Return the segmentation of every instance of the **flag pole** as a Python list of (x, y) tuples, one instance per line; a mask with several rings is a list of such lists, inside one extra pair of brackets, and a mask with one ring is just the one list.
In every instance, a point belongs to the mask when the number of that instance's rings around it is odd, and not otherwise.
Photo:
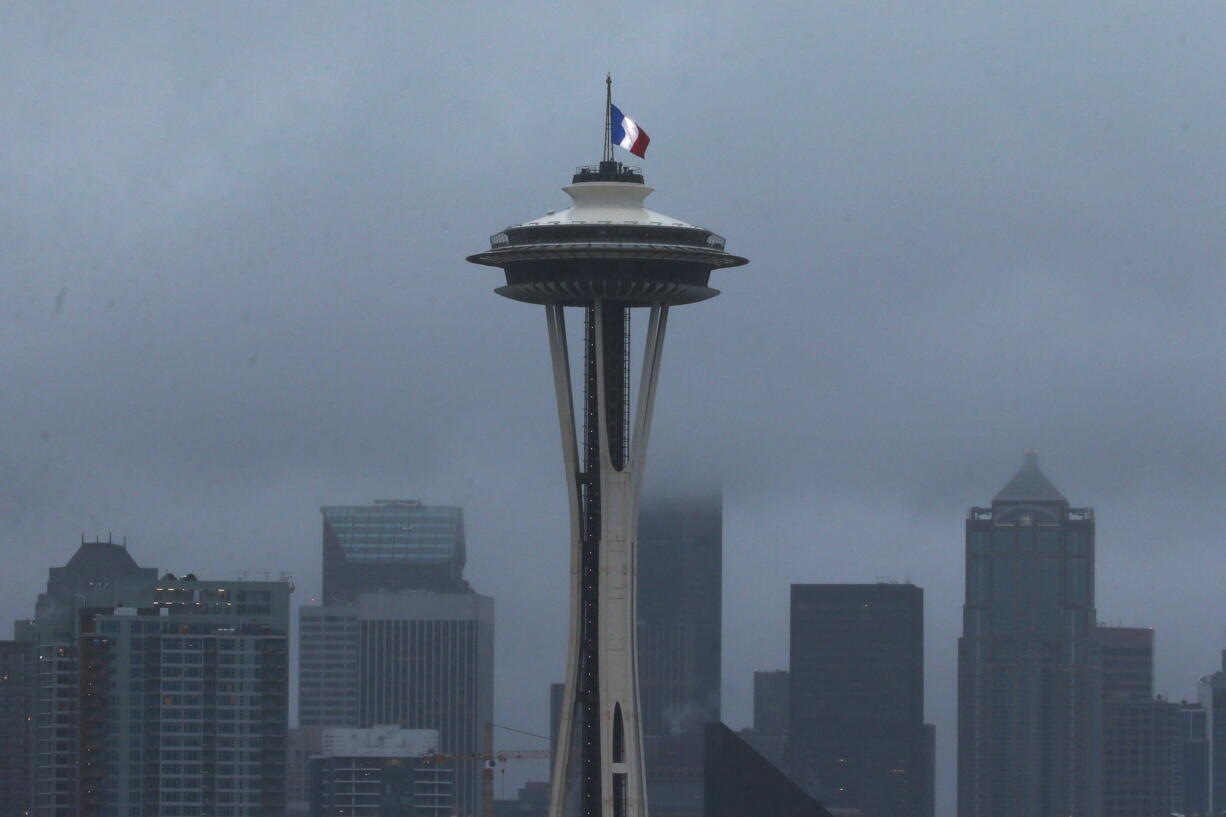
[(604, 132), (604, 142), (602, 156), (602, 161), (611, 161), (613, 157), (611, 138), (611, 73), (606, 73), (606, 98)]

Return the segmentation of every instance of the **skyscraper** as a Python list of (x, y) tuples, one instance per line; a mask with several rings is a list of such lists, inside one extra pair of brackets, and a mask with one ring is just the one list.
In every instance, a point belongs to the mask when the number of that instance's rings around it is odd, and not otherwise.
[(323, 600), (326, 605), (352, 603), (363, 592), (393, 592), (410, 589), (456, 592), (468, 590), (462, 575), (466, 560), (466, 546), (462, 508), (446, 506), (427, 506), (416, 500), (380, 500), (369, 506), (328, 506), (321, 508), (323, 519)]
[[(743, 265), (746, 259), (726, 253), (724, 239), (711, 231), (646, 209), (643, 201), (652, 191), (639, 171), (614, 160), (608, 143), (600, 164), (578, 169), (566, 191), (574, 205), (507, 228), (491, 237), (489, 250), (468, 257), (470, 262), (501, 268), (507, 279), (497, 292), (508, 298), (545, 307), (571, 519), (571, 640), (550, 811), (556, 817), (573, 801), (582, 817), (641, 817), (647, 812), (641, 714), (637, 669), (636, 585), (638, 576), (638, 507), (666, 324), (670, 308), (711, 298), (719, 293), (708, 285), (711, 270)], [(580, 307), (584, 314), (582, 427), (576, 422), (565, 308)], [(631, 313), (634, 308), (648, 309), (640, 392), (631, 418)], [(606, 137), (610, 132), (611, 101), (606, 97)]]
[[(702, 726), (720, 720), (722, 585), (722, 499), (718, 488), (685, 490), (675, 485), (666, 490), (645, 496), (639, 518), (637, 621), (639, 652), (639, 684), (642, 709), (647, 797), (653, 816), (667, 803), (675, 814), (700, 814), (702, 806)], [(684, 811), (687, 801), (693, 810)]]
[(1091, 508), (1074, 508), (1039, 469), (1036, 454), (1026, 454), (1022, 468), (994, 498), (989, 508), (972, 507), (966, 523), (966, 594), (962, 636), (959, 642), (958, 810), (960, 817), (1100, 817), (1102, 803), (1101, 656), (1095, 635), (1094, 576), (1094, 516)]
[(643, 501), (639, 521), (637, 616), (638, 620), (640, 684), (644, 735), (700, 734), (704, 724), (720, 720), (722, 584), (722, 501), (718, 490), (690, 497), (681, 492), (649, 494)]
[(791, 776), (830, 809), (854, 809), (881, 817), (932, 817), (934, 806), (933, 728), (924, 723), (923, 590), (910, 584), (793, 584), (791, 599), (789, 748)]
[[(493, 667), (494, 601), (474, 593), (444, 593), (408, 589), (397, 593), (364, 593), (351, 605), (300, 607), (300, 725), (365, 728), (388, 725), (438, 731), (440, 750), (443, 754), (472, 756), (484, 751), (485, 728), (493, 721)], [(478, 762), (469, 759), (456, 764), (455, 809), (460, 817), (480, 816), (482, 805)]]
[(50, 568), (47, 590), (38, 597), (34, 628), (36, 671), (33, 779), (33, 813), (39, 817), (77, 817), (80, 780), (78, 771), (80, 666), (79, 658), (80, 612), (83, 607), (127, 604), (150, 599), (157, 580), (157, 569), (139, 567), (124, 546), (109, 541), (83, 542), (65, 566)]

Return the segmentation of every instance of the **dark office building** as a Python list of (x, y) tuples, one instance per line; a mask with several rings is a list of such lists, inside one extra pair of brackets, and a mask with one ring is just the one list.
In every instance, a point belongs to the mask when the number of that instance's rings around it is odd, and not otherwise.
[(1036, 455), (1028, 453), (1021, 469), (995, 497), (990, 508), (972, 507), (966, 523), (966, 597), (962, 637), (959, 643), (958, 812), (960, 817), (1099, 817), (1102, 813), (1102, 711), (1101, 656), (1095, 635), (1094, 576), (1094, 518), (1092, 508), (1073, 508), (1039, 469)]
[(469, 589), (462, 575), (466, 559), (466, 547), (462, 509), (457, 507), (427, 506), (416, 500), (383, 500), (369, 506), (329, 506), (321, 508), (323, 519), (323, 599), (325, 605), (350, 604), (362, 593), (423, 589), (439, 592), (461, 592)]
[(1174, 800), (1173, 771), (1174, 747), (1177, 739), (1179, 704), (1160, 700), (1143, 701), (1118, 701), (1105, 704), (1103, 716), (1103, 814), (1112, 817), (1169, 817)]
[(1097, 635), (1102, 654), (1103, 736), (1103, 814), (1113, 817), (1168, 817), (1175, 801), (1176, 748), (1179, 704), (1153, 699), (1154, 634), (1152, 629), (1098, 626)]
[(766, 733), (786, 733), (789, 716), (790, 677), (787, 670), (754, 671), (753, 703), (754, 707), (753, 728), (755, 732)]
[[(703, 817), (831, 817), (830, 813), (771, 763), (761, 756), (722, 723), (712, 723), (705, 726), (703, 753)], [(653, 817), (657, 812), (652, 806)]]
[(1148, 701), (1154, 698), (1154, 631), (1150, 628), (1134, 628), (1098, 626), (1097, 633), (1102, 655), (1102, 694), (1104, 702), (1131, 701)]
[(1173, 785), (1174, 795), (1171, 812), (1189, 817), (1207, 817), (1209, 813), (1209, 756), (1207, 735), (1206, 712), (1203, 707), (1185, 702), (1180, 705), (1178, 713), (1177, 734), (1173, 767)]
[(908, 584), (869, 584), (865, 585), (793, 585), (791, 599), (790, 696), (789, 748), (791, 777), (830, 809), (856, 809), (876, 817), (932, 817), (934, 806), (934, 752), (932, 727), (924, 723), (923, 692), (923, 590)]
[(704, 723), (720, 720), (722, 549), (722, 501), (718, 491), (697, 497), (658, 495), (644, 497), (640, 514), (639, 533), (637, 602), (639, 665), (644, 735), (700, 734)]
[(709, 491), (656, 493), (645, 497), (640, 511), (637, 586), (638, 652), (647, 794), (653, 817), (698, 817), (701, 807), (701, 746), (703, 726), (720, 718), (722, 579), (722, 499), (717, 489)]
[(0, 641), (0, 817), (24, 817), (29, 814), (31, 789), (30, 768), (33, 738), (32, 719), (34, 714), (35, 670), (35, 655), (33, 641), (23, 640)]

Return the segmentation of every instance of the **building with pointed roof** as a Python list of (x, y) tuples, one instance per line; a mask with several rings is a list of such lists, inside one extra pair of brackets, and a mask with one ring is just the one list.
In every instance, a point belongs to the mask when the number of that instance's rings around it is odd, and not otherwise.
[(1010, 481), (997, 493), (993, 500), (994, 503), (1018, 502), (1023, 503), (1056, 503), (1068, 506), (1067, 500), (1039, 468), (1036, 451), (1025, 452), (1023, 465)]
[(962, 636), (959, 642), (958, 817), (1099, 817), (1102, 813), (1102, 703), (1101, 652), (1097, 641), (1094, 587), (1095, 522), (1092, 509), (1073, 507), (1039, 468), (1037, 455), (1030, 451), (1019, 470), (987, 507), (971, 507), (966, 523), (966, 593)]
[(83, 536), (79, 548), (63, 567), (50, 567), (46, 592), (39, 595), (36, 607), (36, 618), (44, 619), (55, 615), (58, 610), (71, 604), (72, 597), (99, 592), (122, 593), (125, 585), (138, 586), (152, 585), (157, 577), (157, 568), (140, 567), (128, 551), (126, 541), (121, 544), (103, 540), (85, 541)]

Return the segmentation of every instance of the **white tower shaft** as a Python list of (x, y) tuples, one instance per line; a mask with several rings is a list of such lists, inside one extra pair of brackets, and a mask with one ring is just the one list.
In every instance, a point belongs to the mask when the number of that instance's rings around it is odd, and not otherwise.
[(571, 575), (571, 632), (565, 688), (560, 716), (549, 817), (564, 817), (575, 811), (582, 817), (647, 817), (638, 681), (635, 610), (638, 508), (668, 309), (666, 304), (651, 305), (637, 404), (628, 447), (623, 439), (629, 374), (620, 358), (628, 340), (621, 310), (598, 298), (589, 308), (585, 356), (585, 456), (581, 468), (563, 305), (546, 305), (546, 310), (570, 507), (572, 564)]

